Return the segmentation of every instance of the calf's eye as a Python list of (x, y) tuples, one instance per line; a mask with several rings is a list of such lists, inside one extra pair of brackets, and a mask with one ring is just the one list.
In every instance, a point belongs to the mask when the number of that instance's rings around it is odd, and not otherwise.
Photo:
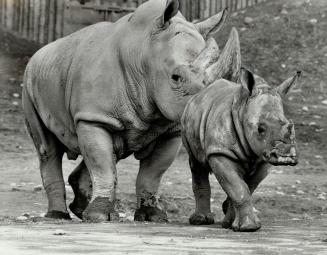
[(258, 126), (258, 133), (261, 135), (265, 133), (266, 129), (267, 129), (265, 124), (260, 123)]

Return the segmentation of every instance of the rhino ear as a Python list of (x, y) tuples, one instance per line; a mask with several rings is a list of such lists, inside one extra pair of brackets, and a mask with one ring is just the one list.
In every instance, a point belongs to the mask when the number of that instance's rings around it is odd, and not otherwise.
[(213, 16), (203, 21), (196, 23), (195, 25), (197, 29), (204, 38), (206, 40), (213, 34), (217, 33), (222, 27), (227, 17), (228, 11), (228, 10), (226, 7), (224, 10)]
[(298, 80), (301, 75), (301, 71), (297, 71), (295, 75), (294, 76), (289, 78), (286, 80), (276, 88), (277, 92), (283, 97), (284, 96), (289, 92), (292, 87), (296, 86)]
[(242, 86), (244, 88), (251, 94), (253, 89), (255, 85), (255, 80), (253, 75), (252, 72), (243, 67), (242, 66), (240, 75), (239, 80), (239, 82)]
[(178, 13), (179, 9), (179, 0), (167, 0), (165, 9), (163, 14), (160, 19), (161, 19), (161, 25), (164, 26), (169, 22), (171, 18), (172, 18)]

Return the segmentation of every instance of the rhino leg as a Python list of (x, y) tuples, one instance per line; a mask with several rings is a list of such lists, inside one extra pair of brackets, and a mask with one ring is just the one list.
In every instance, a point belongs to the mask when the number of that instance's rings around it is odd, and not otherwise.
[(181, 137), (174, 137), (172, 138), (163, 138), (159, 139), (150, 155), (145, 158), (140, 160), (140, 167), (136, 182), (137, 204), (138, 208), (135, 213), (134, 220), (139, 221), (164, 222), (168, 222), (167, 214), (160, 208), (157, 197), (157, 194), (160, 182), (163, 175), (172, 163), (176, 156), (181, 146)]
[(99, 222), (112, 220), (118, 218), (115, 209), (115, 196), (117, 180), (116, 165), (116, 157), (113, 150), (113, 143), (112, 138), (106, 129), (92, 123), (80, 121), (77, 126), (77, 132), (78, 140), (82, 155), (91, 178), (92, 184), (92, 195), (90, 201), (82, 215), (83, 220), (91, 222)]
[(23, 91), (23, 106), (25, 114), (27, 128), (34, 143), (39, 157), (42, 182), (48, 198), (48, 211), (45, 217), (57, 219), (71, 219), (66, 207), (66, 194), (62, 170), (62, 159), (65, 149), (63, 145), (59, 141), (44, 125), (38, 115), (30, 99), (25, 90)]
[[(265, 163), (265, 164), (260, 165), (255, 167), (256, 169), (253, 174), (249, 175), (246, 175), (244, 180), (248, 186), (249, 189), (251, 194), (252, 195), (255, 190), (262, 181), (266, 177), (268, 173), (268, 169), (271, 167), (270, 165)], [(225, 215), (225, 218), (223, 222), (224, 225), (228, 225), (229, 223), (235, 219), (235, 213), (234, 208), (232, 205), (230, 198), (227, 197), (225, 201), (224, 201), (222, 205), (222, 209)], [(259, 222), (259, 219), (256, 220)]]
[(230, 228), (232, 225), (235, 219), (235, 210), (232, 201), (228, 196), (225, 201), (223, 203), (222, 208), (225, 215), (224, 219), (222, 221), (222, 227), (225, 228)]
[(74, 194), (74, 198), (73, 202), (69, 205), (69, 209), (78, 217), (82, 220), (84, 210), (85, 210), (88, 205), (92, 195), (92, 181), (88, 170), (86, 166), (84, 161), (82, 161), (69, 176), (68, 180), (73, 190)]
[(190, 224), (195, 225), (208, 225), (214, 223), (214, 216), (211, 212), (210, 206), (211, 190), (209, 179), (209, 170), (198, 164), (198, 162), (194, 159), (190, 158), (189, 162), (192, 174), (192, 187), (194, 194), (195, 198), (196, 206), (195, 212), (190, 216), (189, 220)]
[(251, 195), (248, 185), (244, 181), (241, 176), (241, 170), (239, 165), (237, 165), (226, 157), (218, 156), (211, 156), (209, 159), (209, 163), (216, 177), (220, 184), (231, 200), (234, 208), (235, 214), (234, 220), (231, 225), (227, 224), (230, 220), (226, 218), (223, 221), (223, 227), (227, 228), (231, 227), (235, 231), (255, 231), (259, 229), (261, 225), (258, 219), (253, 210)]

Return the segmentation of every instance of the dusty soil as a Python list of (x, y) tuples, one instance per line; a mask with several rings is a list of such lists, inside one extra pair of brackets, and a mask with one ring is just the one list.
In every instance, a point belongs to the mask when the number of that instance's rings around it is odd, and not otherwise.
[[(186, 224), (194, 206), (194, 201), (191, 189), (191, 177), (187, 162), (187, 156), (183, 150), (163, 179), (160, 191), (162, 205), (168, 211), (170, 220), (175, 224), (146, 226), (138, 224), (133, 231), (129, 232), (135, 208), (135, 192), (134, 187), (138, 166), (137, 161), (131, 157), (118, 164), (118, 209), (123, 223), (92, 225), (82, 224), (76, 219), (71, 222), (48, 223), (40, 216), (47, 210), (47, 200), (43, 189), (34, 188), (41, 184), (36, 154), (31, 141), (25, 130), (21, 107), (22, 74), (29, 57), (35, 49), (35, 45), (31, 45), (24, 41), (19, 41), (4, 31), (0, 32), (0, 168), (1, 176), (0, 182), (0, 251), (2, 239), (5, 243), (19, 248), (29, 247), (27, 251), (41, 251), (39, 247), (43, 241), (50, 241), (48, 248), (60, 242), (65, 242), (60, 251), (67, 254), (73, 253), (73, 249), (90, 238), (87, 244), (92, 245), (86, 250), (102, 252), (112, 247), (105, 237), (99, 237), (104, 233), (108, 234), (108, 240), (119, 240), (116, 236), (117, 232), (124, 233), (144, 249), (163, 252), (170, 237), (178, 243), (174, 249), (175, 253), (184, 252), (182, 247), (188, 246), (191, 253), (197, 254), (198, 248), (193, 242), (200, 243), (200, 252), (213, 252), (211, 245), (201, 238), (208, 235), (210, 240), (217, 243), (216, 248), (232, 246), (241, 247), (246, 254), (281, 254), (289, 248), (298, 254), (318, 254), (326, 243), (327, 211), (327, 103), (327, 76), (327, 2), (318, 0), (306, 1), (277, 0), (269, 2), (232, 15), (229, 23), (217, 40), (223, 46), (232, 25), (240, 31), (243, 61), (245, 65), (264, 77), (272, 84), (276, 85), (297, 70), (303, 70), (303, 75), (299, 87), (288, 96), (285, 104), (287, 115), (294, 120), (301, 157), (300, 162), (296, 167), (273, 167), (269, 176), (262, 184), (254, 195), (254, 202), (263, 224), (262, 230), (254, 234), (237, 234), (230, 231), (220, 229), (217, 225), (207, 228), (195, 228), (181, 224)], [(212, 189), (212, 208), (217, 220), (222, 219), (221, 204), (225, 196), (215, 179), (211, 177)], [(57, 237), (52, 243), (52, 229), (62, 228), (73, 233), (62, 237)], [(77, 162), (65, 160), (64, 165), (65, 181)], [(67, 197), (68, 203), (72, 201), (73, 193), (67, 183)], [(254, 21), (249, 24), (244, 23), (244, 17), (252, 17)], [(151, 235), (159, 235), (158, 244), (150, 238)], [(21, 239), (14, 244), (12, 239), (20, 233)], [(17, 217), (27, 213), (27, 220), (18, 220)], [(299, 244), (306, 244), (304, 249), (300, 250)], [(189, 239), (188, 234), (194, 233), (194, 238)], [(100, 244), (94, 244), (94, 240), (100, 240)], [(35, 235), (40, 238), (31, 242)], [(74, 240), (75, 247), (68, 243)], [(139, 238), (135, 233), (142, 233)], [(141, 248), (132, 251), (140, 252)]]
[(315, 255), (326, 255), (327, 245), (326, 241), (327, 235), (323, 228), (327, 227), (319, 222), (314, 222), (309, 224), (286, 224), (266, 227), (264, 231), (253, 233), (235, 233), (231, 231), (222, 229), (217, 225), (206, 227), (193, 227), (183, 224), (169, 224), (165, 225), (155, 224), (131, 223), (81, 224), (27, 224), (11, 226), (1, 226), (0, 231), (0, 251), (3, 249), (8, 254), (22, 255), (49, 254), (98, 254), (146, 254), (150, 255), (159, 254), (233, 254), (264, 254), (275, 255), (279, 254), (288, 255), (300, 254)]

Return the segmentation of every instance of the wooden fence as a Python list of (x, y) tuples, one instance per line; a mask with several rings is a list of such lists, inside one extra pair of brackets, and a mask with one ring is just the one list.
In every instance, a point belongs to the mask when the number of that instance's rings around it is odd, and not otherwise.
[[(73, 32), (87, 25), (102, 21), (114, 21), (126, 14), (132, 11), (145, 0), (0, 0), (0, 22), (1, 26), (13, 32), (19, 36), (41, 44), (46, 44), (63, 36)], [(193, 20), (205, 18), (218, 12), (227, 6), (233, 12), (268, 0), (180, 0), (180, 10), (188, 20)], [(86, 3), (83, 5), (79, 2)]]

